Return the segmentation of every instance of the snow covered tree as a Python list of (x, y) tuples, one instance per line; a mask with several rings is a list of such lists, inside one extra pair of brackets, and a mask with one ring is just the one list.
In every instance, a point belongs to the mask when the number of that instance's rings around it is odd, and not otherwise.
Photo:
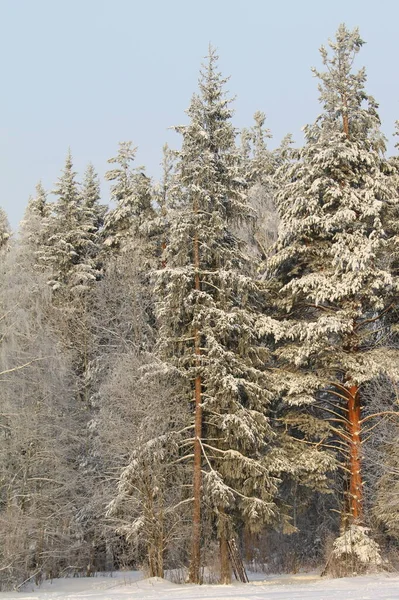
[(246, 180), (252, 183), (261, 182), (266, 184), (270, 184), (270, 177), (274, 174), (275, 166), (275, 161), (273, 153), (267, 148), (267, 140), (272, 137), (270, 130), (265, 127), (266, 116), (262, 111), (257, 111), (254, 115), (254, 125), (249, 129), (244, 129), (241, 136), (242, 152), (245, 158)]
[[(188, 406), (178, 414), (172, 409), (179, 384), (175, 374), (166, 373), (152, 355), (141, 353), (131, 345), (123, 354), (114, 355), (113, 366), (100, 389), (100, 409), (98, 419), (100, 450), (104, 459), (103, 465), (107, 475), (104, 487), (108, 494), (108, 518), (119, 536), (123, 535), (127, 542), (126, 561), (142, 565), (150, 576), (164, 577), (165, 560), (169, 569), (180, 565), (188, 539), (188, 511), (191, 501), (184, 496), (185, 471), (187, 467), (179, 459), (179, 441), (183, 435), (176, 432), (180, 426), (183, 430), (187, 420)], [(115, 495), (115, 477), (119, 479)]]
[(112, 182), (111, 189), (111, 198), (116, 204), (115, 208), (106, 215), (104, 226), (105, 243), (108, 247), (121, 250), (124, 246), (133, 244), (148, 220), (153, 217), (152, 196), (152, 189), (151, 180), (145, 174), (143, 167), (132, 167), (137, 152), (137, 148), (132, 147), (132, 142), (120, 142), (117, 157), (111, 158), (108, 162), (117, 166), (106, 173), (106, 179)]
[(100, 184), (98, 176), (91, 162), (85, 171), (81, 190), (81, 200), (82, 200), (80, 221), (83, 226), (87, 240), (84, 246), (81, 261), (87, 264), (94, 272), (97, 280), (102, 276), (103, 232), (104, 221), (107, 210), (107, 206), (100, 203), (101, 198), (100, 191)]
[(162, 172), (162, 176), (156, 196), (157, 203), (161, 211), (161, 213), (165, 211), (165, 207), (170, 203), (170, 191), (172, 187), (175, 165), (175, 152), (169, 148), (168, 143), (163, 146), (162, 164), (161, 162)]
[[(376, 525), (392, 540), (398, 539), (399, 531), (399, 509), (397, 476), (399, 454), (397, 448), (397, 443), (399, 431), (399, 420), (397, 411), (398, 399), (398, 386), (396, 381), (385, 376), (381, 376), (373, 380), (362, 389), (363, 403), (365, 410), (364, 417), (370, 416), (368, 423), (368, 428), (372, 428), (372, 434), (365, 436), (363, 442), (362, 464), (367, 485), (364, 490), (364, 501), (365, 511), (374, 518), (374, 522), (370, 520), (368, 524)], [(394, 337), (390, 335), (384, 343), (389, 347), (394, 345)]]
[[(87, 368), (91, 418), (89, 430), (91, 454), (86, 461), (98, 481), (102, 481), (101, 489), (87, 505), (88, 520), (93, 524), (91, 537), (106, 546), (108, 557), (113, 555), (116, 563), (128, 565), (145, 563), (153, 576), (163, 572), (163, 556), (168, 544), (155, 550), (154, 545), (158, 539), (158, 524), (149, 518), (157, 515), (146, 502), (151, 500), (150, 480), (162, 496), (163, 478), (157, 476), (156, 454), (151, 457), (151, 441), (143, 433), (143, 427), (148, 424), (153, 393), (159, 397), (159, 402), (164, 398), (159, 387), (153, 392), (152, 383), (140, 383), (139, 367), (147, 358), (154, 345), (153, 297), (149, 279), (149, 269), (155, 267), (160, 254), (157, 239), (156, 224), (153, 220), (151, 181), (144, 175), (143, 168), (133, 169), (130, 164), (134, 160), (135, 151), (128, 142), (120, 145), (118, 157), (109, 161), (121, 167), (107, 173), (108, 179), (112, 181), (112, 195), (117, 204), (116, 208), (105, 216), (105, 222), (100, 234), (105, 243), (102, 254), (103, 266), (103, 277), (96, 287), (90, 313), (92, 339), (91, 358)], [(138, 463), (146, 472), (138, 477), (144, 486), (128, 483), (128, 478), (135, 474), (132, 464), (138, 457)], [(137, 528), (137, 540), (132, 540), (134, 523), (140, 523), (146, 514), (148, 518), (144, 529)], [(111, 500), (115, 500), (111, 518), (104, 520), (104, 513)], [(115, 498), (115, 480), (119, 481), (120, 494)], [(143, 557), (143, 548), (148, 543), (147, 562)], [(122, 429), (120, 417), (123, 413), (126, 420)], [(142, 411), (136, 410), (146, 397)], [(147, 395), (143, 390), (144, 385), (149, 390)], [(138, 416), (142, 414), (143, 424)], [(112, 414), (112, 422), (107, 418)]]
[(394, 181), (383, 155), (385, 147), (375, 100), (364, 91), (365, 69), (353, 74), (352, 64), (363, 43), (357, 29), (350, 31), (341, 24), (334, 40), (329, 42), (332, 55), (322, 46), (321, 53), (326, 72), (313, 71), (320, 80), (319, 90), (323, 111), (314, 124), (305, 128), (306, 144), (297, 154), (297, 160), (282, 167), (283, 185), (277, 194), (277, 203), (281, 220), (276, 254), (269, 261), (270, 276), (274, 277), (275, 305), (281, 317), (277, 323), (266, 317), (263, 322), (263, 333), (274, 336), (279, 369), (278, 374), (280, 392), (292, 409), (284, 416), (286, 425), (317, 446), (330, 445), (343, 455), (349, 479), (345, 510), (346, 520), (351, 527), (363, 526), (365, 518), (363, 507), (362, 436), (367, 429), (362, 392), (363, 386), (378, 375), (397, 370), (398, 355), (383, 346), (386, 314), (391, 310), (392, 296), (397, 292), (397, 280), (390, 272), (386, 258), (386, 236), (382, 223), (383, 207), (397, 196)]
[[(57, 200), (50, 205), (51, 212), (44, 220), (44, 243), (38, 251), (39, 260), (46, 272), (50, 272), (49, 282), (52, 292), (52, 303), (55, 310), (50, 315), (53, 326), (57, 332), (62, 348), (70, 357), (74, 380), (73, 385), (73, 398), (80, 401), (86, 412), (86, 424), (90, 421), (92, 388), (91, 375), (91, 366), (95, 346), (93, 334), (92, 312), (95, 295), (95, 285), (102, 274), (100, 256), (101, 248), (99, 230), (101, 226), (104, 209), (99, 203), (99, 183), (93, 168), (89, 166), (86, 172), (83, 187), (77, 183), (70, 152), (67, 156), (65, 165), (54, 191)], [(82, 442), (82, 453), (79, 459), (87, 476), (87, 486), (91, 485), (88, 463), (91, 457), (90, 433), (87, 427), (82, 427), (78, 435)], [(92, 524), (85, 515), (85, 543), (89, 541)]]
[(250, 261), (243, 252), (243, 243), (232, 232), (234, 224), (252, 217), (252, 212), (247, 200), (240, 155), (235, 145), (236, 132), (231, 123), (232, 111), (224, 90), (226, 81), (217, 70), (217, 57), (214, 49), (210, 48), (208, 61), (201, 72), (198, 95), (194, 95), (188, 110), (189, 124), (175, 128), (183, 137), (182, 149), (177, 154), (176, 175), (171, 193), (175, 213), (171, 211), (169, 239), (165, 252), (165, 267), (157, 273), (159, 356), (186, 381), (185, 392), (176, 397), (175, 411), (179, 411), (179, 403), (192, 404), (194, 436), (186, 441), (186, 458), (193, 461), (193, 524), (190, 581), (200, 582), (201, 512), (205, 506), (210, 507), (215, 515), (221, 554), (221, 581), (229, 581), (227, 542), (232, 533), (232, 518), (237, 510), (246, 522), (257, 528), (275, 517), (276, 467), (267, 455), (267, 442), (273, 436), (268, 419), (265, 414), (270, 397), (267, 377), (263, 371), (263, 356), (267, 351), (257, 346), (255, 326), (258, 290), (250, 275)]
[[(28, 203), (27, 210), (31, 216), (36, 215), (41, 218), (48, 216), (49, 208), (47, 202), (47, 194), (40, 180), (36, 187), (36, 195), (30, 198)], [(24, 225), (25, 219), (22, 222)]]
[[(64, 170), (53, 193), (57, 196), (57, 201), (51, 205), (52, 212), (46, 221), (45, 230), (47, 237), (47, 241), (40, 254), (40, 258), (43, 264), (51, 267), (53, 275), (49, 283), (58, 296), (63, 295), (76, 298), (88, 292), (100, 274), (90, 258), (95, 251), (95, 221), (97, 217), (93, 216), (93, 208), (90, 204), (93, 200), (87, 199), (87, 204), (84, 206), (81, 192), (75, 178), (76, 174), (73, 169), (72, 157), (69, 151), (66, 161)], [(96, 184), (93, 179), (94, 189)]]
[[(117, 205), (105, 215), (103, 234), (105, 247), (112, 251), (104, 254), (105, 271), (113, 272), (112, 277), (116, 276), (121, 282), (126, 274), (126, 289), (130, 284), (130, 276), (134, 273), (133, 277), (134, 281), (133, 285), (138, 296), (137, 301), (147, 306), (148, 323), (153, 327), (154, 321), (152, 303), (152, 296), (149, 279), (150, 270), (156, 267), (159, 241), (154, 209), (152, 205), (153, 195), (151, 179), (146, 176), (143, 167), (132, 167), (137, 148), (133, 148), (131, 142), (121, 142), (117, 157), (109, 159), (110, 163), (118, 166), (106, 173), (106, 178), (112, 182), (111, 189), (111, 197)], [(138, 278), (141, 280), (141, 286), (137, 287)]]
[[(399, 459), (397, 444), (399, 429), (399, 420), (393, 413), (398, 403), (398, 379), (382, 377), (372, 383), (368, 392), (371, 413), (379, 413), (377, 419), (371, 419), (370, 425), (377, 427), (376, 432), (366, 444), (365, 467), (370, 470), (373, 483), (370, 494), (371, 498), (366, 498), (373, 515), (386, 534), (393, 540), (397, 540), (399, 535), (399, 511), (397, 478)], [(396, 197), (393, 201), (386, 203), (383, 218), (383, 226), (387, 236), (386, 263), (392, 275), (396, 279), (399, 274), (399, 204)], [(399, 347), (399, 298), (397, 294), (392, 300), (392, 305), (385, 316), (384, 345), (393, 349)], [(388, 160), (392, 169), (397, 192), (399, 198), (399, 157), (397, 153)], [(399, 136), (399, 121), (396, 125), (395, 136)], [(399, 150), (399, 142), (394, 146)]]
[(378, 523), (382, 525), (388, 535), (397, 541), (399, 538), (399, 476), (399, 457), (397, 445), (398, 435), (398, 427), (396, 427), (395, 435), (388, 436), (383, 440), (378, 440), (383, 443), (380, 446), (378, 456), (382, 461), (379, 465), (381, 474), (377, 481), (372, 511)]
[(269, 150), (267, 146), (267, 139), (272, 137), (269, 129), (264, 126), (266, 118), (265, 114), (259, 111), (254, 114), (255, 125), (249, 129), (243, 129), (241, 136), (241, 151), (243, 155), (243, 175), (249, 186), (248, 193), (248, 200), (254, 211), (254, 219), (242, 224), (239, 230), (239, 234), (246, 242), (250, 252), (258, 262), (265, 259), (269, 252), (270, 246), (277, 240), (278, 216), (273, 197), (275, 192), (273, 177), (277, 167), (277, 153)]
[[(105, 249), (103, 254), (105, 277), (105, 289), (108, 282), (113, 281), (117, 287), (115, 292), (109, 288), (109, 307), (107, 313), (113, 321), (113, 331), (124, 331), (122, 339), (139, 341), (141, 350), (150, 350), (153, 341), (154, 313), (152, 289), (150, 282), (150, 271), (157, 266), (160, 253), (160, 244), (159, 233), (162, 229), (157, 221), (156, 214), (152, 205), (153, 192), (151, 179), (146, 176), (143, 167), (132, 167), (137, 149), (133, 148), (131, 142), (122, 142), (116, 157), (108, 161), (118, 166), (106, 173), (106, 177), (111, 183), (111, 197), (116, 204), (115, 208), (106, 214), (102, 233)], [(134, 315), (140, 314), (140, 319), (134, 322)], [(145, 325), (141, 318), (142, 314), (146, 314)], [(111, 305), (115, 309), (112, 315)], [(141, 335), (145, 329), (145, 336)], [(137, 330), (141, 329), (139, 336)]]
[(170, 223), (169, 220), (169, 211), (171, 207), (171, 190), (173, 186), (173, 182), (175, 165), (175, 152), (171, 150), (166, 143), (163, 148), (162, 171), (162, 177), (160, 183), (155, 189), (155, 198), (158, 209), (158, 216), (154, 218), (154, 229), (156, 228), (158, 232), (158, 236), (160, 240), (159, 245), (159, 254), (161, 257), (161, 265), (166, 266), (162, 255), (166, 248), (169, 232)]
[(7, 244), (10, 237), (10, 229), (7, 216), (4, 210), (0, 207), (0, 251), (3, 251), (6, 247)]
[(0, 291), (0, 311), (3, 315), (0, 351), (0, 588), (8, 589), (31, 577), (38, 582), (44, 578), (56, 577), (65, 566), (72, 565), (83, 569), (86, 565), (81, 548), (82, 528), (78, 521), (78, 515), (85, 501), (82, 497), (81, 475), (76, 467), (81, 441), (77, 433), (82, 425), (82, 403), (77, 403), (74, 397), (74, 379), (71, 362), (71, 354), (62, 347), (54, 324), (58, 310), (52, 305), (50, 289), (47, 285), (47, 274), (35, 268), (36, 259), (33, 253), (20, 245), (14, 246), (7, 256), (6, 271)]
[[(388, 239), (387, 246), (386, 258), (393, 276), (397, 277), (399, 273), (399, 207), (396, 199), (391, 202), (387, 202), (384, 208), (383, 217), (383, 226)], [(397, 197), (399, 197), (399, 154), (397, 153), (389, 159), (389, 164), (393, 171), (393, 177), (396, 183)], [(387, 316), (389, 320), (396, 329), (396, 333), (398, 330), (399, 316), (397, 307), (399, 298), (394, 301), (394, 308)], [(399, 120), (395, 125), (395, 136), (399, 136)], [(399, 141), (395, 145), (396, 149), (399, 150)], [(396, 334), (396, 343), (398, 342)]]
[(90, 162), (84, 174), (84, 177), (81, 191), (83, 215), (82, 220), (86, 221), (91, 224), (92, 233), (98, 233), (102, 227), (107, 209), (106, 205), (99, 204), (101, 199), (99, 178), (93, 166)]
[(30, 198), (23, 218), (20, 224), (20, 234), (22, 246), (28, 251), (33, 253), (36, 259), (35, 266), (38, 262), (41, 251), (46, 241), (45, 236), (45, 225), (50, 215), (51, 210), (47, 200), (47, 194), (40, 181), (36, 187), (36, 195)]

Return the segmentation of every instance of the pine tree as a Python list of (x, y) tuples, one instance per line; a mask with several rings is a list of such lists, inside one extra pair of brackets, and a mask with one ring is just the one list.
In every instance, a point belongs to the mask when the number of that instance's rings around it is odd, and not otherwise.
[(266, 442), (273, 435), (265, 413), (269, 398), (266, 375), (262, 372), (261, 349), (257, 347), (255, 325), (257, 300), (257, 288), (250, 276), (250, 263), (243, 251), (243, 244), (232, 232), (233, 225), (252, 216), (246, 197), (240, 155), (235, 145), (236, 132), (231, 123), (232, 110), (223, 90), (226, 81), (217, 70), (217, 57), (214, 49), (210, 48), (208, 60), (201, 73), (198, 95), (194, 95), (188, 110), (189, 124), (175, 128), (183, 137), (182, 149), (177, 154), (176, 176), (171, 193), (174, 210), (171, 214), (169, 239), (165, 252), (165, 267), (157, 273), (159, 356), (179, 372), (186, 382), (186, 393), (178, 400), (184, 404), (193, 402), (194, 438), (186, 442), (194, 445), (186, 460), (193, 458), (193, 524), (190, 581), (199, 583), (200, 577), (201, 519), (204, 502), (213, 509), (217, 524), (221, 555), (222, 582), (229, 581), (227, 542), (231, 533), (231, 519), (237, 509), (247, 522), (258, 528), (275, 516), (276, 508), (273, 500), (277, 482), (273, 474), (273, 464), (266, 457)]
[(284, 184), (276, 196), (281, 222), (276, 255), (270, 259), (270, 274), (275, 277), (275, 303), (282, 321), (272, 324), (271, 319), (264, 319), (264, 333), (273, 334), (277, 343), (276, 356), (279, 362), (279, 386), (291, 410), (285, 417), (287, 425), (319, 446), (326, 442), (342, 451), (349, 474), (345, 516), (351, 527), (364, 525), (361, 436), (364, 425), (362, 386), (381, 373), (396, 369), (397, 358), (381, 345), (381, 332), (386, 326), (384, 319), (391, 306), (391, 300), (398, 284), (386, 265), (386, 236), (381, 222), (385, 203), (393, 201), (396, 194), (392, 176), (383, 156), (384, 146), (375, 100), (364, 91), (365, 71), (352, 72), (352, 63), (363, 43), (357, 29), (351, 32), (341, 24), (334, 41), (329, 41), (332, 57), (323, 46), (321, 53), (326, 72), (313, 71), (321, 81), (319, 88), (323, 111), (314, 124), (305, 128), (306, 144), (297, 154), (297, 161), (282, 167)]

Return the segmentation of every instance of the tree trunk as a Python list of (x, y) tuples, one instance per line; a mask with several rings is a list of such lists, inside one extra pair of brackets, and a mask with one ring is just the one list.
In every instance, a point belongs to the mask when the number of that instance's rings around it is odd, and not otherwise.
[(158, 540), (157, 545), (157, 576), (163, 579), (164, 575), (164, 547), (165, 543), (164, 538), (164, 512), (163, 507), (158, 513), (157, 536)]
[(222, 521), (219, 530), (219, 534), (220, 538), (219, 542), (220, 546), (220, 584), (231, 584), (231, 572), (229, 552), (228, 543), (228, 530), (226, 517), (224, 515), (224, 511), (223, 511), (220, 517)]
[(251, 531), (247, 525), (244, 525), (242, 535), (242, 540), (243, 552), (244, 560), (248, 563), (252, 562), (254, 558), (254, 550), (256, 543), (255, 535)]
[(344, 108), (342, 117), (343, 125), (343, 130), (347, 138), (349, 139), (349, 123), (348, 108), (348, 104), (347, 99), (345, 95), (341, 95), (342, 99), (343, 105)]
[(356, 523), (361, 522), (363, 517), (363, 488), (361, 468), (361, 460), (360, 453), (361, 449), (360, 430), (361, 429), (360, 416), (361, 409), (360, 404), (360, 396), (358, 386), (352, 386), (348, 392), (348, 431), (350, 439), (349, 450), (349, 469), (350, 473), (349, 492), (349, 505), (350, 521)]
[[(194, 445), (193, 491), (193, 519), (192, 542), (192, 550), (189, 574), (189, 581), (192, 583), (200, 583), (200, 557), (201, 535), (201, 454), (202, 418), (201, 393), (201, 375), (197, 372), (195, 379), (195, 388), (194, 392), (195, 408)], [(194, 285), (196, 290), (200, 291), (199, 264), (199, 246), (198, 235), (196, 231), (194, 238), (194, 258), (195, 278)], [(200, 335), (197, 327), (194, 332), (194, 338), (195, 362), (197, 370), (201, 367)]]

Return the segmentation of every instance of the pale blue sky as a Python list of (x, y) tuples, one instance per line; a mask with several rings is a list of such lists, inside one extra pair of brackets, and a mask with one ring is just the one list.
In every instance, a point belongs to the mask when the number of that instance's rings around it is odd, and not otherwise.
[[(0, 0), (0, 43), (2, 90), (0, 97), (0, 204), (7, 212), (14, 228), (22, 217), (29, 196), (40, 178), (47, 189), (52, 188), (63, 166), (67, 149), (71, 147), (76, 169), (81, 173), (90, 160), (102, 176), (107, 169), (107, 159), (115, 154), (119, 141), (131, 140), (139, 147), (137, 162), (147, 166), (148, 174), (157, 177), (164, 141), (177, 148), (180, 139), (169, 127), (186, 121), (184, 112), (197, 85), (199, 67), (210, 41), (218, 48), (222, 73), (230, 76), (229, 91), (236, 96), (234, 122), (237, 127), (252, 125), (252, 114), (258, 109), (266, 112), (276, 145), (285, 133), (291, 132), (298, 143), (302, 140), (301, 127), (318, 115), (317, 84), (310, 71), (311, 65), (320, 66), (318, 47), (333, 36), (340, 22), (359, 27), (366, 44), (360, 53), (358, 65), (365, 65), (368, 73), (367, 89), (379, 102), (384, 131), (389, 138), (392, 152), (394, 123), (399, 117), (398, 37), (399, 0), (334, 0), (327, 2), (320, 0), (164, 0)], [(104, 185), (104, 201), (108, 189)]]

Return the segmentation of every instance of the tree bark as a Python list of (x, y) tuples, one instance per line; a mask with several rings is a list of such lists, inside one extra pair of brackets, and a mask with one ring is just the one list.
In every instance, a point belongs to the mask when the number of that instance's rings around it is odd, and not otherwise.
[(349, 123), (348, 108), (348, 104), (346, 96), (343, 95), (342, 98), (344, 109), (342, 117), (343, 125), (343, 130), (347, 138), (349, 139)]
[[(194, 337), (195, 364), (197, 369), (197, 374), (195, 378), (194, 398), (195, 404), (194, 443), (193, 491), (193, 514), (192, 547), (191, 560), (189, 572), (189, 581), (192, 583), (200, 583), (200, 557), (201, 535), (201, 485), (202, 481), (201, 470), (201, 450), (202, 422), (201, 389), (202, 383), (201, 376), (198, 372), (201, 363), (200, 334), (197, 328), (194, 329)], [(195, 277), (194, 284), (195, 290), (199, 291), (200, 287), (199, 268), (200, 264), (199, 255), (199, 246), (198, 233), (195, 231), (194, 240), (194, 261)], [(196, 206), (194, 209), (197, 212)]]
[(351, 522), (360, 523), (363, 518), (363, 487), (361, 465), (361, 458), (360, 454), (361, 448), (360, 429), (361, 431), (360, 415), (361, 411), (359, 390), (358, 386), (354, 385), (348, 389), (348, 431), (350, 439), (349, 450), (349, 469), (350, 473), (349, 490), (349, 510)]
[(248, 526), (244, 524), (242, 535), (242, 539), (243, 551), (244, 560), (248, 563), (252, 562), (254, 558), (254, 550), (256, 543), (255, 535), (251, 532)]
[(224, 515), (224, 511), (221, 511), (221, 517), (222, 521), (220, 525), (220, 529), (219, 533), (220, 539), (219, 538), (220, 556), (220, 584), (231, 584), (231, 572), (229, 552), (228, 543), (228, 529), (226, 519)]

